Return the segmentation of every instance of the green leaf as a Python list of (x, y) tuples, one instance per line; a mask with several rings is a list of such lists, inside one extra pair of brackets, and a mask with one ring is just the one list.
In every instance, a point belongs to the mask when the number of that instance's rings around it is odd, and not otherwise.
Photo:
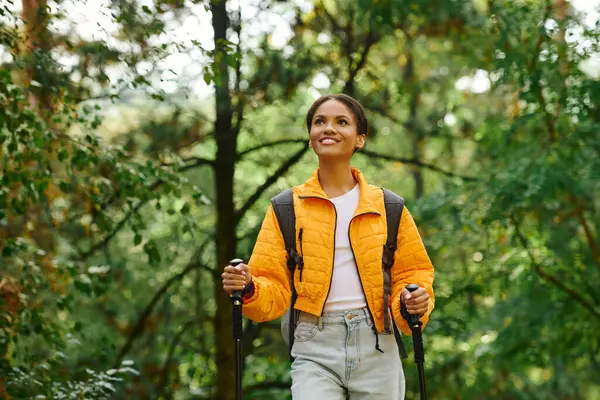
[(185, 203), (181, 210), (180, 209), (181, 214), (185, 215), (189, 214), (191, 208), (189, 203)]
[(153, 265), (157, 265), (160, 261), (161, 260), (161, 256), (159, 251), (154, 240), (149, 240), (143, 247), (144, 250), (148, 257), (149, 263)]

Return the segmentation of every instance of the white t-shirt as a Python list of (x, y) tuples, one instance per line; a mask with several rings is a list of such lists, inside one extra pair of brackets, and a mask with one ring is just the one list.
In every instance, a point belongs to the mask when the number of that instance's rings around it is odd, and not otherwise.
[(329, 293), (324, 309), (325, 312), (344, 311), (366, 307), (366, 301), (352, 250), (350, 246), (349, 233), (349, 224), (359, 203), (359, 187), (358, 183), (353, 189), (341, 196), (330, 199), (336, 208), (337, 216), (337, 222), (335, 236), (335, 247), (333, 272), (331, 285)]

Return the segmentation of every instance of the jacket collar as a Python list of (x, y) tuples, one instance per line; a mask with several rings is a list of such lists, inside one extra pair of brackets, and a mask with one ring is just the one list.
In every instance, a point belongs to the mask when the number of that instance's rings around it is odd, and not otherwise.
[[(366, 213), (375, 213), (380, 214), (380, 212), (375, 206), (375, 200), (382, 195), (382, 191), (378, 188), (370, 186), (359, 169), (352, 167), (351, 171), (354, 178), (359, 184), (359, 203), (355, 215)], [(296, 187), (296, 192), (299, 198), (314, 197), (329, 200), (329, 198), (322, 188), (318, 179), (319, 168), (317, 168), (305, 183)]]

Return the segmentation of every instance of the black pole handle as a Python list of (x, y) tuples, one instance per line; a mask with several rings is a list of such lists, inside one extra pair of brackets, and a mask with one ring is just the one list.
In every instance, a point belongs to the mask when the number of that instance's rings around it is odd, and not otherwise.
[[(420, 317), (417, 315), (409, 314), (404, 303), (405, 302), (402, 302), (403, 316), (407, 321), (411, 327), (421, 326)], [(420, 287), (416, 284), (410, 284), (406, 286), (406, 289), (411, 293), (417, 290)]]
[(411, 291), (411, 293), (415, 291), (420, 287), (416, 284), (410, 284), (406, 286), (406, 288), (410, 293)]
[[(415, 315), (409, 314), (403, 301), (401, 303), (401, 311), (402, 315), (408, 322), (412, 332), (414, 356), (415, 363), (417, 364), (419, 376), (420, 400), (427, 400), (427, 394), (424, 370), (424, 351), (421, 328), (422, 326), (419, 315)], [(406, 286), (407, 290), (412, 293), (420, 287), (416, 284), (411, 284)]]
[[(232, 313), (233, 323), (233, 332), (234, 340), (241, 340), (242, 334), (242, 310), (243, 298), (240, 289), (232, 292), (231, 300), (233, 305)], [(234, 259), (230, 261), (230, 265), (234, 266), (234, 267), (244, 262), (242, 259)]]
[[(235, 343), (235, 370), (236, 388), (235, 390), (236, 400), (242, 400), (242, 362), (243, 358), (242, 349), (242, 337), (243, 333), (242, 314), (242, 309), (243, 299), (241, 291), (237, 290), (232, 292), (231, 300), (233, 304), (232, 312), (233, 336)], [(234, 259), (230, 261), (230, 265), (234, 267), (244, 262), (242, 259)]]
[[(236, 304), (238, 301), (241, 305), (243, 302), (242, 295), (240, 290), (237, 290), (232, 292), (231, 300), (235, 306)], [(242, 259), (236, 258), (237, 259), (233, 259), (228, 263), (232, 266), (235, 267), (240, 264), (244, 262)]]

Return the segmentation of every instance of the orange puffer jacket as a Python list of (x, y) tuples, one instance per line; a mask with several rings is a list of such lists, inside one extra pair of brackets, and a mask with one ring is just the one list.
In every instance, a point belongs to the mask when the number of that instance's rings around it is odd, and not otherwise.
[[(304, 267), (295, 269), (294, 282), (298, 296), (295, 308), (317, 316), (321, 316), (328, 294), (333, 270), (336, 211), (318, 182), (318, 168), (307, 182), (293, 188), (294, 206), (296, 218), (296, 232), (297, 248), (304, 260)], [(382, 262), (383, 247), (386, 241), (387, 231), (383, 191), (379, 188), (368, 184), (359, 170), (353, 167), (352, 172), (359, 185), (360, 192), (359, 203), (350, 224), (349, 237), (368, 307), (373, 316), (378, 333), (384, 332), (384, 292)], [(254, 295), (244, 303), (243, 314), (250, 319), (259, 322), (276, 319), (284, 314), (290, 303), (290, 273), (286, 265), (286, 254), (284, 241), (273, 209), (270, 205), (264, 220), (252, 255), (248, 263), (254, 281)], [(390, 304), (395, 322), (406, 336), (412, 334), (400, 311), (400, 292), (407, 284), (414, 283), (426, 288), (431, 298), (428, 313), (420, 319), (425, 325), (434, 306), (433, 280), (434, 270), (411, 214), (405, 207), (402, 214), (394, 265), (392, 269), (392, 284)]]

